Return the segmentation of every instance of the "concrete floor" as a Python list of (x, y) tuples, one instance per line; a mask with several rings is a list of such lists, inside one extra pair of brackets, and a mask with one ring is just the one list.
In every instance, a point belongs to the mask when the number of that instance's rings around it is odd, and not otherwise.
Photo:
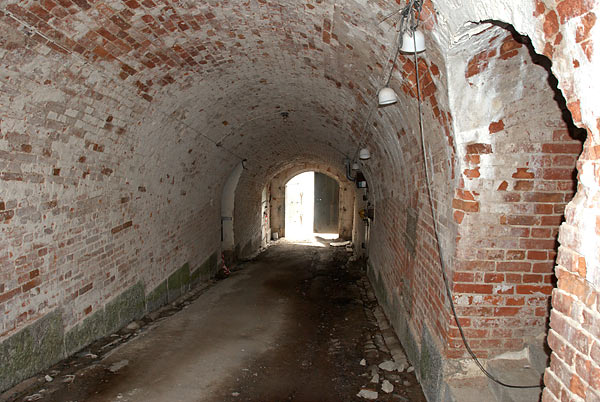
[[(106, 353), (105, 347), (93, 346), (80, 353), (79, 357), (53, 367), (55, 381), (45, 384), (35, 383), (12, 400), (22, 401), (29, 395), (41, 395), (41, 400), (64, 401), (190, 402), (203, 401), (341, 401), (360, 400), (356, 395), (365, 385), (376, 391), (379, 385), (370, 383), (373, 368), (358, 364), (366, 356), (369, 364), (377, 364), (389, 358), (384, 344), (365, 356), (365, 343), (373, 344), (374, 337), (382, 338), (375, 323), (368, 319), (364, 276), (356, 264), (347, 265), (348, 254), (344, 249), (296, 245), (281, 240), (253, 261), (245, 264), (228, 278), (209, 287), (180, 311), (167, 317), (157, 318), (141, 329), (129, 335), (130, 339)], [(380, 392), (379, 400), (425, 401), (413, 373), (387, 373), (378, 371), (396, 386), (393, 395)], [(75, 377), (71, 383), (64, 368), (70, 368)]]

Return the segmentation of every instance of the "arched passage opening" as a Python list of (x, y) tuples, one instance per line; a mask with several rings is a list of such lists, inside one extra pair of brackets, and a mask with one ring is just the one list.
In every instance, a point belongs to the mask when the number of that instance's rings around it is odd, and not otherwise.
[(306, 239), (316, 235), (334, 239), (338, 237), (339, 223), (339, 185), (337, 181), (323, 173), (309, 171), (297, 175), (289, 180), (285, 185), (285, 210), (285, 237), (289, 239)]
[(234, 167), (227, 179), (223, 187), (221, 201), (221, 248), (223, 253), (228, 260), (228, 263), (232, 256), (235, 244), (234, 237), (234, 217), (235, 195), (236, 190), (239, 179), (243, 171), (243, 163), (240, 163)]
[[(274, 176), (270, 182), (271, 233), (277, 233), (277, 237), (296, 237), (295, 235), (290, 236), (289, 223), (296, 225), (299, 221), (299, 207), (300, 193), (302, 192), (302, 202), (309, 212), (305, 212), (302, 217), (303, 229), (298, 229), (306, 233), (326, 234), (345, 239), (351, 239), (354, 222), (354, 212), (355, 192), (354, 183), (350, 182), (343, 176), (343, 172), (335, 172), (331, 168), (317, 164), (306, 164), (285, 169)], [(299, 178), (309, 190), (300, 191), (301, 186), (294, 182), (294, 178)], [(292, 194), (292, 198), (287, 196)]]

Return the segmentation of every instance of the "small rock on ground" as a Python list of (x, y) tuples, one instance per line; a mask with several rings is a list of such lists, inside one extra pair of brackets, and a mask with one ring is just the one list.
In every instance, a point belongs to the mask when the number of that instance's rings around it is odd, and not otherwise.
[(359, 397), (366, 399), (372, 400), (376, 400), (378, 397), (378, 392), (367, 389), (363, 389), (356, 395)]
[(134, 322), (129, 323), (126, 328), (131, 331), (134, 331), (140, 328), (140, 326), (137, 322), (133, 321)]
[(394, 388), (394, 387), (388, 380), (384, 380), (382, 384), (382, 391), (386, 392), (384, 393), (389, 393), (393, 392)]
[(392, 361), (386, 361), (379, 364), (379, 368), (386, 371), (395, 371), (397, 368), (397, 364)]
[(127, 360), (122, 360), (118, 362), (112, 364), (108, 369), (110, 372), (115, 373), (117, 372), (124, 367), (128, 365), (129, 361)]

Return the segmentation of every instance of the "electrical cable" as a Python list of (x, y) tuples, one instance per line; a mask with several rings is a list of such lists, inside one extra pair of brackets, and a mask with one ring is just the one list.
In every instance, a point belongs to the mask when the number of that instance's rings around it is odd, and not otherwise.
[(438, 254), (440, 261), (442, 275), (451, 310), (461, 337), (463, 343), (467, 351), (480, 370), (491, 380), (504, 387), (522, 389), (539, 388), (541, 385), (517, 385), (504, 383), (486, 370), (475, 354), (472, 350), (467, 340), (462, 327), (459, 321), (449, 284), (441, 245), (441, 241), (437, 221), (437, 214), (433, 202), (433, 197), (431, 191), (431, 183), (423, 129), (421, 100), (418, 63), (417, 56), (415, 35), (413, 35), (414, 47), (414, 60), (416, 72), (416, 80), (419, 120), (419, 126), (423, 156), (425, 165), (426, 180), (428, 197), (430, 203), (432, 214), (434, 230), (437, 242)]
[[(384, 87), (388, 87), (392, 77), (402, 45), (402, 34), (406, 29), (406, 25), (409, 24), (409, 28), (415, 30), (418, 23), (418, 20), (411, 11), (414, 7), (418, 16), (422, 8), (422, 0), (410, 0), (406, 6), (400, 10), (390, 14), (385, 18), (380, 23), (399, 13), (400, 14), (399, 31), (398, 40), (394, 44), (395, 49), (390, 54), (392, 62), (392, 65), (386, 79)], [(378, 104), (376, 102), (369, 111), (362, 131), (358, 138), (358, 145), (354, 154), (352, 160), (356, 160), (358, 154), (363, 145), (367, 143), (370, 137), (365, 138), (363, 142), (362, 138), (365, 133), (373, 112)]]
[[(370, 138), (371, 137), (367, 137), (363, 140), (362, 138), (366, 131), (368, 125), (371, 119), (373, 113), (377, 106), (377, 103), (374, 103), (370, 108), (366, 118), (365, 123), (358, 138), (358, 144), (355, 152), (353, 156), (352, 160), (356, 160), (358, 154), (363, 145), (367, 143)], [(388, 86), (391, 80), (398, 56), (400, 47), (398, 43), (395, 43), (394, 45), (396, 49), (389, 55), (394, 57), (390, 60), (392, 60), (392, 65), (387, 77), (384, 87)]]
[[(362, 147), (369, 140), (369, 136), (363, 141), (362, 137), (365, 133), (368, 125), (370, 121), (372, 115), (378, 103), (374, 103), (371, 107), (367, 115), (364, 126), (358, 138), (358, 144), (355, 152), (353, 156), (352, 160), (356, 160), (359, 151)], [(401, 44), (396, 42), (394, 45), (395, 49), (391, 52), (388, 60), (392, 59), (392, 65), (390, 70), (387, 76), (384, 87), (388, 87), (392, 77), (393, 73), (398, 57), (400, 50)], [(402, 14), (400, 28), (400, 32), (402, 32), (403, 26), (406, 20), (406, 16), (408, 15), (408, 11), (412, 4), (412, 3), (400, 11), (390, 14), (386, 19), (394, 15), (399, 12)], [(412, 2), (421, 0), (411, 0)]]

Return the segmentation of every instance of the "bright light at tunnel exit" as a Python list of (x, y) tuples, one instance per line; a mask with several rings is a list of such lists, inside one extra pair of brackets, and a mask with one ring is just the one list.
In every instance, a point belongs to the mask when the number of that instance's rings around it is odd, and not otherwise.
[(285, 193), (285, 237), (290, 240), (307, 240), (313, 238), (314, 212), (314, 185), (315, 177), (314, 172), (305, 172), (294, 177), (286, 184)]

